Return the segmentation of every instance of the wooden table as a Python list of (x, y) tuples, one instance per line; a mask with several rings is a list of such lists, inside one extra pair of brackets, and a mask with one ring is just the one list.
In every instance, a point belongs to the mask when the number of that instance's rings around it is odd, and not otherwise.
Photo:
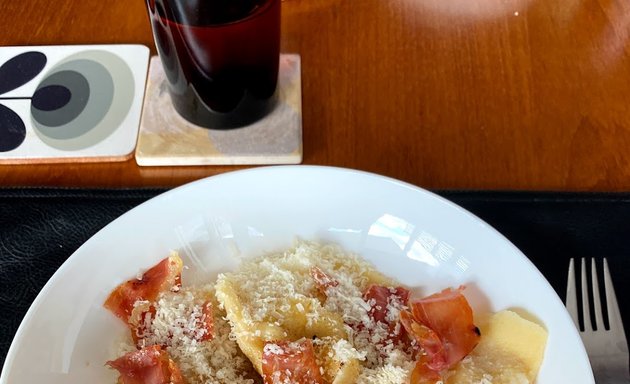
[[(429, 188), (593, 190), (630, 190), (630, 3), (626, 0), (287, 0), (283, 2), (282, 51), (301, 53), (303, 64), (304, 163), (348, 167), (380, 173)], [(0, 0), (0, 45), (78, 44), (95, 43), (139, 43), (154, 47), (144, 1), (96, 1)], [(137, 186), (172, 186), (239, 167), (138, 167), (133, 159), (118, 163), (0, 166), (0, 185), (133, 187)]]

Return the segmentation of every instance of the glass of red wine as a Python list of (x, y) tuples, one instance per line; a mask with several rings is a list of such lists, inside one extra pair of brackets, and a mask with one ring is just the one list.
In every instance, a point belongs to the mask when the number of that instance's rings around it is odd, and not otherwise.
[(262, 118), (274, 108), (277, 97), (277, 85), (280, 49), (280, 26), (281, 0), (146, 0), (157, 49), (167, 77), (171, 99), (176, 111), (187, 120), (198, 126), (215, 129), (227, 129), (245, 126)]

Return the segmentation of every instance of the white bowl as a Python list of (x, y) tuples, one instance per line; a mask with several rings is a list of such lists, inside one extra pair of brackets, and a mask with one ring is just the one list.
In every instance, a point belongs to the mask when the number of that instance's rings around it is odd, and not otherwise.
[(102, 365), (114, 354), (117, 342), (125, 337), (127, 329), (101, 306), (112, 288), (168, 255), (170, 250), (178, 250), (190, 269), (185, 271), (184, 281), (195, 282), (216, 277), (217, 273), (234, 268), (239, 257), (255, 256), (289, 247), (296, 238), (337, 243), (373, 262), (381, 271), (422, 292), (429, 293), (451, 286), (467, 284), (466, 294), (476, 312), (512, 308), (537, 318), (550, 333), (538, 384), (594, 384), (587, 356), (578, 334), (560, 299), (542, 275), (520, 251), (501, 235), (469, 212), (429, 192), (399, 181), (363, 172), (327, 167), (287, 166), (260, 168), (229, 173), (204, 179), (167, 192), (131, 210), (101, 230), (74, 253), (53, 276), (35, 300), (20, 326), (6, 359), (0, 383), (114, 383), (116, 374)]

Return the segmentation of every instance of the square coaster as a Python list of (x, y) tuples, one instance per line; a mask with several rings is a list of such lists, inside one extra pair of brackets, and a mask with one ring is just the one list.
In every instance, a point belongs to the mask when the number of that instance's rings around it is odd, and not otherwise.
[(254, 164), (299, 164), (302, 160), (301, 68), (300, 56), (296, 54), (281, 54), (278, 84), (279, 97), (277, 105), (271, 113), (262, 119), (245, 127), (227, 130), (218, 130), (203, 128), (190, 123), (178, 114), (172, 105), (164, 72), (159, 57), (152, 57), (151, 60), (136, 154), (136, 162), (142, 166)]
[(149, 59), (149, 49), (141, 45), (70, 45), (66, 46), (29, 46), (0, 48), (0, 163), (68, 162), (73, 161), (119, 161), (131, 158), (136, 144)]

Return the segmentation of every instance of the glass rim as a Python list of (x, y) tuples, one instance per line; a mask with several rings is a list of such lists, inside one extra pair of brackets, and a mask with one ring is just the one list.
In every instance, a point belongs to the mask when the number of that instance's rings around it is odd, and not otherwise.
[(247, 21), (261, 16), (270, 9), (272, 4), (275, 2), (282, 3), (282, 0), (268, 0), (261, 6), (248, 14), (244, 17), (236, 20), (218, 23), (213, 23), (198, 25), (190, 25), (177, 22), (175, 23), (185, 25), (188, 27), (199, 28), (216, 28), (228, 26), (245, 22)]

